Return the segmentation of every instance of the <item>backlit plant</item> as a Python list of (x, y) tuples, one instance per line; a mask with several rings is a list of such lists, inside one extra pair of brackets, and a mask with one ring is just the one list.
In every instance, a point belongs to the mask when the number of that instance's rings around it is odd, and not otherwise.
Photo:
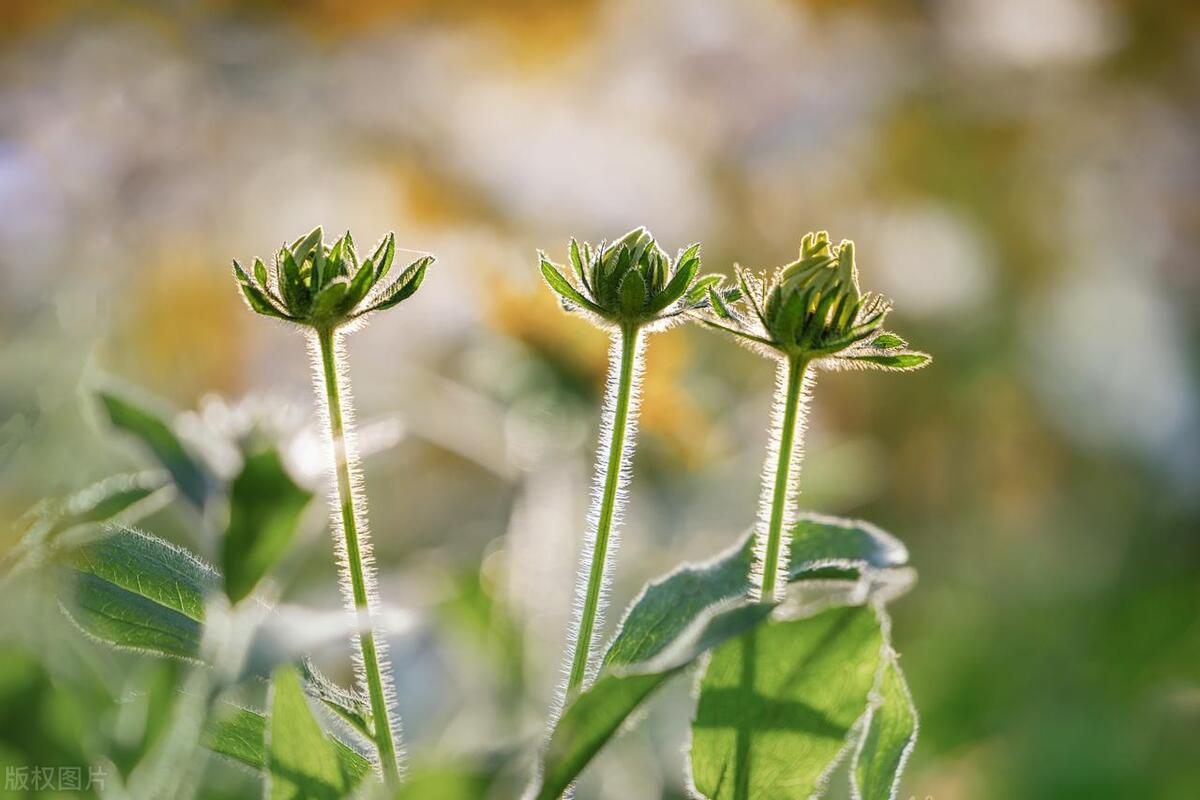
[[(341, 338), (376, 312), (395, 306), (417, 291), (433, 258), (426, 255), (399, 269), (391, 234), (362, 259), (349, 234), (327, 244), (319, 228), (281, 249), (271, 263), (233, 264), (240, 291), (254, 311), (298, 327), (308, 338), (330, 466), (332, 522), (348, 615), (332, 634), (353, 636), (357, 688), (344, 689), (320, 673), (309, 660), (314, 631), (290, 623), (266, 576), (286, 574), (296, 531), (313, 493), (288, 469), (288, 431), (249, 423), (236, 432), (208, 432), (232, 457), (219, 465), (168, 415), (126, 391), (99, 390), (96, 407), (110, 427), (139, 441), (160, 469), (110, 478), (67, 499), (43, 502), (20, 521), (21, 541), (0, 566), (0, 584), (48, 573), (62, 579), (59, 605), (88, 636), (121, 648), (174, 659), (183, 665), (146, 701), (170, 710), (169, 721), (145, 733), (126, 753), (104, 756), (120, 763), (113, 796), (186, 798), (195, 793), (198, 746), (249, 766), (263, 776), (269, 798), (525, 797), (548, 800), (570, 794), (592, 760), (658, 689), (675, 676), (692, 673), (696, 693), (685, 773), (694, 795), (719, 800), (808, 798), (822, 793), (835, 769), (846, 761), (854, 797), (892, 800), (917, 734), (917, 717), (892, 642), (886, 604), (914, 582), (903, 543), (869, 523), (801, 512), (796, 507), (802, 435), (816, 371), (852, 368), (912, 370), (930, 360), (883, 327), (890, 306), (881, 297), (860, 290), (853, 243), (833, 244), (825, 232), (804, 236), (797, 261), (758, 277), (738, 268), (731, 286), (719, 275), (700, 276), (699, 244), (670, 256), (640, 227), (608, 245), (570, 243), (566, 267), (539, 256), (541, 275), (568, 311), (582, 315), (612, 336), (592, 507), (589, 511), (562, 685), (540, 748), (523, 756), (518, 738), (469, 770), (404, 770), (395, 701), (383, 639)], [(687, 320), (723, 331), (777, 362), (777, 389), (757, 525), (703, 564), (686, 564), (646, 585), (605, 638), (603, 616), (637, 432), (638, 394), (646, 336)], [(219, 535), (218, 567), (131, 525), (176, 498), (203, 533)], [(238, 706), (239, 689), (270, 686), (265, 710)], [(529, 755), (538, 765), (527, 782)]]

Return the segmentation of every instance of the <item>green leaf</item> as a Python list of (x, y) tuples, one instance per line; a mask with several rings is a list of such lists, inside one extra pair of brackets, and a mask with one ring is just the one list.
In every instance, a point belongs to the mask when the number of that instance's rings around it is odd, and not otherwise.
[(877, 349), (892, 349), (907, 347), (907, 342), (900, 337), (890, 333), (885, 332), (878, 335), (870, 341), (870, 346)]
[(241, 471), (232, 483), (230, 491), (230, 519), (223, 541), (221, 563), (227, 597), (235, 604), (250, 594), (258, 582), (285, 552), (295, 533), (301, 514), (312, 497), (311, 492), (297, 485), (286, 471), (277, 450), (269, 448), (247, 456)]
[(847, 747), (847, 737), (865, 712), (878, 668), (883, 641), (880, 625), (871, 607), (834, 608), (807, 619), (769, 622), (715, 649), (701, 682), (698, 704), (692, 726), (691, 771), (696, 790), (711, 800), (761, 798), (805, 800), (822, 789), (830, 771)]
[(277, 669), (273, 675), (268, 735), (268, 765), (271, 800), (338, 800), (350, 791), (351, 777), (346, 774), (333, 746), (313, 715), (295, 669), (289, 666)]
[(904, 371), (913, 370), (923, 367), (931, 361), (931, 357), (925, 353), (913, 352), (879, 355), (854, 355), (840, 357), (845, 360), (861, 366)]
[(307, 693), (341, 718), (369, 740), (373, 735), (373, 719), (368, 699), (338, 685), (316, 669), (308, 658), (304, 658), (299, 665)]
[(236, 259), (233, 263), (235, 273), (244, 296), (251, 309), (257, 313), (281, 319), (290, 319), (285, 312), (274, 305), (265, 292), (252, 282)]
[(366, 296), (375, 282), (375, 275), (372, 263), (368, 260), (359, 268), (352, 279), (346, 295), (339, 310), (341, 314), (351, 313), (354, 309)]
[(775, 607), (771, 604), (740, 604), (724, 610), (712, 611), (692, 625), (654, 660), (617, 669), (604, 670), (594, 684), (569, 703), (556, 725), (545, 750), (538, 800), (553, 800), (561, 795), (637, 707), (669, 679), (690, 665), (705, 652), (761, 624)]
[(349, 288), (349, 280), (342, 276), (338, 276), (332, 279), (315, 297), (310, 316), (315, 320), (327, 320), (337, 316)]
[(435, 257), (431, 255), (421, 257), (413, 261), (387, 290), (379, 302), (375, 304), (371, 310), (383, 310), (393, 307), (412, 296), (419, 288), (423, 281), (428, 267), (434, 263)]
[(908, 757), (916, 743), (918, 724), (916, 709), (894, 653), (889, 650), (885, 657), (874, 701), (876, 705), (870, 713), (866, 730), (856, 752), (852, 775), (857, 794), (863, 800), (894, 800), (898, 794), (900, 778)]
[(143, 507), (143, 502), (162, 495), (162, 491), (167, 485), (165, 475), (160, 472), (145, 472), (114, 476), (97, 483), (68, 497), (57, 509), (47, 535), (51, 539), (61, 533), (76, 527), (101, 523), (119, 517), (125, 522), (131, 522), (134, 515), (138, 515)]
[(265, 289), (269, 284), (268, 277), (268, 273), (265, 265), (260, 258), (255, 258), (253, 265), (254, 276), (259, 285)]
[(290, 249), (294, 261), (297, 266), (303, 263), (308, 256), (321, 249), (321, 244), (323, 236), (322, 227), (318, 226), (311, 231), (292, 245)]
[(128, 399), (101, 390), (97, 396), (113, 427), (137, 437), (168, 471), (184, 496), (194, 505), (202, 511), (211, 494), (215, 483), (208, 470), (191, 454), (165, 420), (152, 411)]
[(647, 292), (646, 284), (641, 275), (635, 270), (631, 270), (626, 274), (621, 283), (620, 290), (620, 300), (622, 313), (627, 318), (633, 318), (641, 315), (645, 303)]
[(408, 771), (402, 784), (390, 798), (394, 800), (476, 800), (494, 796), (491, 792), (498, 779), (501, 765), (497, 764), (447, 761), (416, 764)]
[(395, 240), (394, 233), (389, 232), (383, 239), (369, 259), (375, 266), (376, 272), (376, 283), (384, 278), (392, 266), (395, 250)]
[(698, 279), (689, 290), (687, 296), (687, 302), (690, 304), (697, 304), (707, 299), (709, 288), (714, 288), (720, 285), (725, 277), (719, 274), (709, 274)]
[[(680, 262), (674, 275), (663, 289), (652, 301), (647, 310), (650, 313), (656, 313), (664, 309), (684, 295), (694, 280), (700, 268), (700, 260), (692, 256)], [(698, 249), (698, 245), (694, 245), (688, 252)]]
[(554, 291), (565, 301), (595, 313), (602, 313), (603, 309), (583, 296), (555, 267), (552, 263), (543, 256), (540, 261), (540, 269), (544, 279), (550, 287)]
[[(266, 719), (260, 712), (231, 705), (222, 705), (207, 722), (201, 743), (210, 750), (259, 771), (267, 769), (266, 740)], [(343, 773), (350, 778), (351, 789), (372, 772), (372, 765), (366, 758), (331, 734), (327, 734)]]
[[(725, 600), (745, 595), (751, 589), (750, 572), (753, 561), (753, 534), (747, 534), (740, 543), (707, 563), (685, 566), (647, 585), (630, 606), (604, 658), (605, 666), (627, 665), (652, 658), (708, 608)], [(790, 580), (795, 581), (809, 575), (826, 577), (830, 568), (853, 571), (869, 568), (880, 569), (901, 566), (907, 562), (908, 553), (901, 542), (872, 524), (809, 513), (801, 516), (793, 527), (790, 548)]]
[(92, 636), (115, 646), (186, 659), (197, 659), (200, 653), (205, 595), (219, 590), (220, 578), (215, 571), (190, 554), (162, 540), (128, 527), (116, 527), (112, 534), (67, 552), (62, 559), (72, 572), (71, 591), (63, 601), (64, 609), (79, 627)]

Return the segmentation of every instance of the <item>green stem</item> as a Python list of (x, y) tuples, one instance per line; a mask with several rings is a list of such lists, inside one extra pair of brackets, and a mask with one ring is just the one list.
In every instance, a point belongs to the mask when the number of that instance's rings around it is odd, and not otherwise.
[(604, 575), (621, 469), (624, 459), (624, 451), (636, 356), (638, 328), (630, 326), (621, 330), (621, 352), (615, 409), (611, 425), (611, 436), (600, 508), (590, 565), (588, 582), (567, 689), (568, 698), (581, 687), (588, 667)]
[(374, 726), (374, 738), (385, 782), (392, 786), (399, 782), (397, 752), (390, 722), (389, 712), (370, 614), (365, 565), (361, 553), (358, 527), (345, 440), (345, 428), (341, 403), (333, 329), (323, 328), (317, 331), (323, 369), (331, 436), (334, 452), (337, 484), (349, 575), (355, 608), (361, 613), (366, 611), (367, 627), (359, 632), (359, 641)]
[(807, 363), (802, 359), (792, 357), (787, 364), (787, 379), (784, 412), (779, 440), (771, 507), (763, 565), (761, 599), (765, 601), (774, 601), (784, 521), (787, 502), (796, 425)]

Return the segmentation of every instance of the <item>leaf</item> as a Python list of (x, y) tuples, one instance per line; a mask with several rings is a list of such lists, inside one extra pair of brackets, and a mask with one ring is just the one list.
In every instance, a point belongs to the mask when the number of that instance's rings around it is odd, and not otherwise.
[(115, 646), (186, 659), (198, 659), (202, 634), (205, 595), (219, 590), (220, 578), (215, 571), (185, 551), (157, 538), (128, 527), (114, 527), (112, 534), (67, 552), (63, 560), (73, 572), (72, 590), (63, 603), (64, 609), (77, 625), (88, 634)]
[(772, 604), (742, 604), (721, 610), (715, 610), (697, 620), (655, 659), (635, 665), (604, 671), (594, 683), (569, 703), (556, 725), (544, 753), (542, 782), (537, 795), (538, 800), (553, 800), (561, 795), (639, 705), (670, 678), (690, 665), (705, 652), (762, 623), (774, 608)]
[(301, 515), (313, 494), (296, 484), (286, 470), (276, 449), (269, 448), (247, 456), (241, 471), (232, 483), (230, 491), (230, 519), (222, 544), (221, 563), (227, 597), (235, 604), (250, 594), (258, 582), (285, 552), (293, 537)]
[(368, 739), (373, 738), (373, 719), (368, 699), (338, 685), (316, 669), (308, 658), (304, 658), (299, 665), (307, 694), (319, 701)]
[(856, 751), (852, 776), (857, 796), (864, 800), (894, 800), (897, 796), (901, 774), (917, 739), (918, 721), (916, 709), (894, 653), (889, 649), (885, 656), (874, 700), (876, 704), (870, 713), (865, 732)]
[(364, 299), (374, 284), (375, 280), (375, 272), (372, 263), (368, 259), (357, 271), (351, 281), (349, 288), (339, 311), (343, 314), (348, 314)]
[(291, 319), (284, 311), (275, 306), (264, 289), (254, 284), (239, 263), (235, 259), (233, 263), (235, 275), (250, 308), (257, 313), (282, 319)]
[(150, 498), (162, 497), (162, 491), (167, 485), (165, 475), (161, 471), (119, 475), (101, 481), (66, 498), (56, 510), (46, 537), (51, 539), (61, 533), (76, 527), (101, 523), (120, 516), (125, 523), (155, 504)]
[(349, 280), (342, 276), (337, 276), (330, 281), (317, 295), (314, 300), (310, 316), (315, 320), (324, 320), (338, 315), (343, 300), (348, 293)]
[(694, 280), (700, 268), (700, 260), (694, 257), (694, 250), (698, 250), (698, 245), (695, 245), (687, 251), (693, 255), (685, 259), (680, 263), (675, 274), (663, 289), (652, 301), (647, 310), (650, 313), (656, 313), (664, 309), (684, 295)]
[(160, 416), (131, 400), (101, 390), (96, 394), (113, 427), (137, 437), (168, 471), (184, 496), (197, 508), (203, 510), (212, 492), (215, 482), (208, 470), (200, 461), (193, 457), (169, 425)]
[(621, 283), (620, 290), (620, 300), (622, 313), (627, 317), (634, 317), (641, 314), (646, 301), (647, 291), (646, 283), (637, 270), (631, 270), (626, 274)]
[(866, 710), (880, 660), (883, 639), (879, 622), (870, 606), (831, 609), (808, 619), (770, 622), (714, 650), (701, 682), (698, 704), (692, 727), (691, 768), (695, 789), (710, 800), (760, 798), (804, 800), (823, 788), (826, 778), (847, 747), (847, 737)]
[(870, 341), (870, 346), (876, 349), (881, 349), (886, 350), (906, 347), (907, 343), (904, 339), (894, 334), (883, 332)]
[(540, 262), (540, 269), (544, 279), (550, 287), (554, 291), (565, 301), (595, 313), (602, 313), (603, 309), (583, 296), (555, 267), (552, 263), (543, 256)]
[(318, 226), (292, 245), (290, 249), (296, 265), (301, 265), (311, 255), (316, 251), (321, 250), (321, 244), (323, 236), (322, 227)]
[[(265, 738), (267, 721), (263, 715), (256, 711), (225, 704), (207, 721), (201, 743), (211, 751), (244, 764), (258, 771), (266, 770), (267, 765)], [(349, 778), (351, 789), (372, 772), (372, 765), (366, 758), (331, 734), (326, 734), (344, 773)]]
[[(610, 666), (632, 664), (653, 657), (706, 609), (719, 602), (746, 594), (750, 588), (750, 571), (753, 560), (753, 534), (747, 534), (739, 544), (707, 563), (685, 566), (647, 585), (630, 606), (604, 658), (604, 664)], [(790, 547), (790, 580), (801, 579), (808, 574), (826, 576), (829, 567), (850, 570), (897, 567), (907, 563), (908, 553), (901, 542), (872, 524), (809, 513), (802, 515), (793, 526)]]
[(395, 238), (393, 232), (389, 232), (381, 241), (374, 252), (368, 260), (375, 265), (376, 273), (376, 283), (384, 278), (392, 266), (395, 250)]
[(383, 310), (393, 307), (412, 296), (419, 288), (423, 281), (428, 267), (435, 261), (435, 257), (430, 255), (419, 258), (412, 262), (388, 289), (382, 300), (373, 306), (372, 310)]
[(925, 353), (913, 352), (879, 355), (849, 355), (840, 357), (840, 360), (850, 361), (859, 366), (904, 371), (913, 370), (923, 367), (933, 359)]
[(349, 792), (351, 782), (326, 735), (313, 715), (301, 685), (300, 679), (294, 668), (288, 666), (275, 670), (273, 677), (269, 716), (267, 755), (270, 784), (269, 797), (273, 800), (337, 800)]

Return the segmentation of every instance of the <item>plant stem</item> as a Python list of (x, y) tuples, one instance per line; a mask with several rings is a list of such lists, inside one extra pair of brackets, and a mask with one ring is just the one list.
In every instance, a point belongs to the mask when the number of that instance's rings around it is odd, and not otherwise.
[(317, 332), (324, 377), (324, 383), (334, 457), (341, 518), (353, 604), (361, 618), (365, 613), (366, 625), (358, 634), (362, 660), (363, 676), (368, 692), (374, 726), (374, 739), (384, 780), (388, 785), (399, 783), (399, 770), (383, 677), (374, 634), (367, 583), (367, 566), (363, 559), (345, 438), (345, 428), (341, 400), (333, 329), (321, 328)]
[(798, 415), (807, 363), (802, 359), (792, 357), (787, 363), (787, 373), (786, 390), (772, 494), (771, 509), (763, 558), (761, 595), (760, 600), (769, 602), (775, 600), (775, 595), (783, 530), (790, 485), (790, 474)]
[(600, 508), (591, 558), (589, 576), (567, 689), (568, 697), (582, 686), (588, 668), (608, 556), (608, 550), (620, 480), (632, 393), (639, 332), (635, 326), (623, 327), (620, 336), (621, 349), (616, 397)]

